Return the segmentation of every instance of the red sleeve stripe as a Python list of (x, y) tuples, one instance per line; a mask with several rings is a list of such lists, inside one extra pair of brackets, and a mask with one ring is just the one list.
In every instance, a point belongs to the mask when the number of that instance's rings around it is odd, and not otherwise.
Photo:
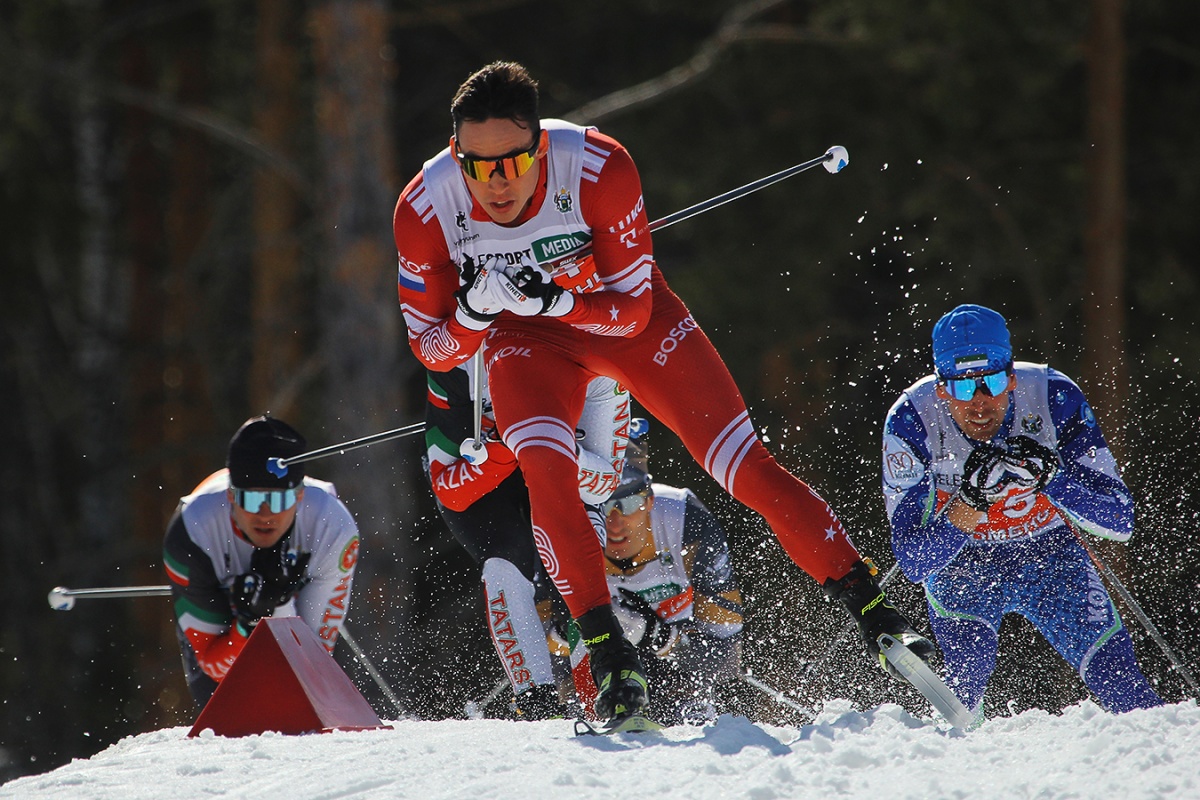
[(165, 563), (164, 566), (169, 580), (178, 585), (186, 588), (189, 584), (189, 580), (188, 576), (173, 569), (169, 563)]

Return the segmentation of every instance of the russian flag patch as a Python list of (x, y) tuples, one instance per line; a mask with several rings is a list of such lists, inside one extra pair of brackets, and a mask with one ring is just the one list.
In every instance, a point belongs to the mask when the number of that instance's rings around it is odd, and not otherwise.
[(417, 293), (426, 293), (426, 286), (425, 281), (421, 276), (418, 270), (407, 260), (402, 257), (399, 259), (398, 280), (398, 284), (400, 288)]

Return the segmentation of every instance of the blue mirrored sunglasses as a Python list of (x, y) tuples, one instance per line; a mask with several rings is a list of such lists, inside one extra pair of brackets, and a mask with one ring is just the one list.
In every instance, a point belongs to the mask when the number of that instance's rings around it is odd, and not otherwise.
[(599, 506), (606, 519), (615, 508), (623, 517), (631, 514), (646, 507), (648, 497), (648, 493), (638, 493), (623, 497), (606, 501)]
[(952, 379), (941, 379), (942, 384), (954, 399), (965, 402), (970, 401), (978, 390), (991, 397), (995, 397), (1006, 391), (1009, 380), (1009, 374), (1006, 370), (975, 377)]
[(242, 509), (255, 514), (259, 513), (263, 503), (267, 504), (271, 513), (280, 513), (293, 507), (297, 501), (297, 493), (296, 489), (278, 490), (250, 490), (234, 489), (235, 500)]

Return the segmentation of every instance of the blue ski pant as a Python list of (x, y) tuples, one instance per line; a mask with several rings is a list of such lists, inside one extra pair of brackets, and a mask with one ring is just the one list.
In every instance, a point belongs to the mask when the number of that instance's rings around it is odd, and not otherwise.
[(988, 682), (996, 666), (999, 627), (1004, 614), (1017, 613), (1029, 620), (1059, 654), (1071, 665), (1104, 707), (1115, 713), (1163, 704), (1138, 668), (1130, 637), (1086, 551), (1065, 525), (1032, 537), (1003, 543), (969, 542), (948, 565), (924, 582), (933, 633), (944, 654), (946, 682), (968, 708), (978, 712)]

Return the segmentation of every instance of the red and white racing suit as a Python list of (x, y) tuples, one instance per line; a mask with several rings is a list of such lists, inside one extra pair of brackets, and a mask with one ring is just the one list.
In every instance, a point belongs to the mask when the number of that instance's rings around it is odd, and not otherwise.
[[(551, 137), (548, 156), (539, 162), (540, 184), (523, 216), (510, 225), (495, 224), (469, 194), (464, 177), (448, 148), (430, 160), (400, 195), (393, 220), (399, 260), (398, 290), (411, 348), (423, 364), (434, 370), (446, 371), (469, 359), (483, 342), (496, 421), (505, 443), (516, 454), (530, 493), (534, 534), (545, 567), (575, 617), (610, 602), (601, 548), (578, 495), (574, 432), (590, 378), (602, 374), (622, 382), (649, 413), (678, 434), (691, 454), (724, 489), (765, 518), (792, 559), (817, 582), (844, 577), (859, 556), (840, 522), (823, 499), (776, 463), (756, 435), (744, 402), (725, 364), (680, 299), (672, 292), (655, 263), (638, 173), (627, 151), (611, 137), (556, 120), (542, 120)], [(505, 312), (492, 322), (476, 322), (457, 308), (454, 293), (461, 285), (459, 265), (469, 258), (476, 266), (543, 265), (587, 240), (593, 245), (592, 256), (550, 273), (558, 284), (576, 293), (574, 308), (561, 318), (521, 317)]]

